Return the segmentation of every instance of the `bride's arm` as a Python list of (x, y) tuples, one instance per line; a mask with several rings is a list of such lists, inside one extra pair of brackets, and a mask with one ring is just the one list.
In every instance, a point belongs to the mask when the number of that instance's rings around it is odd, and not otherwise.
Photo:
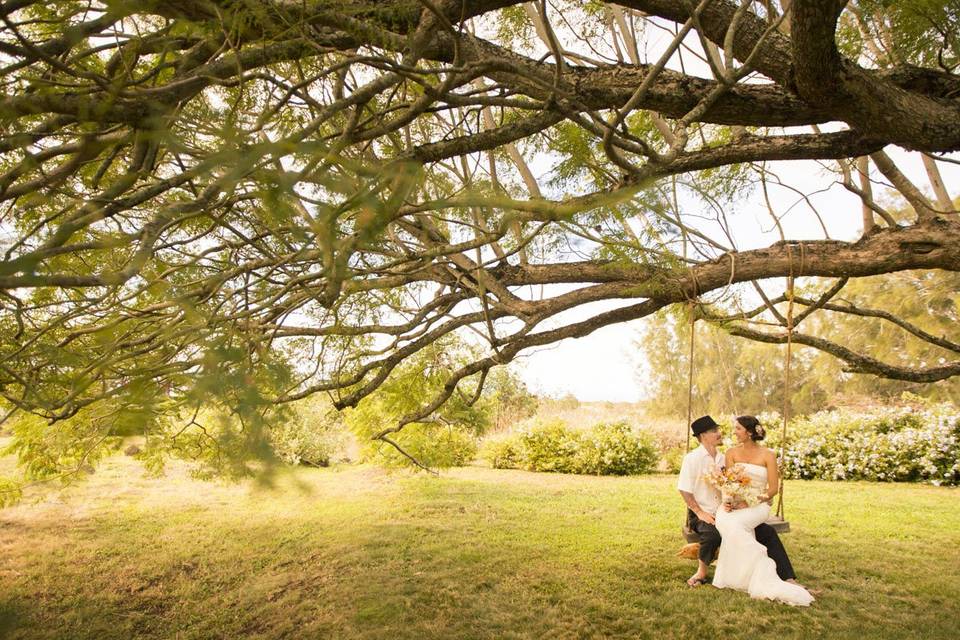
[(768, 500), (772, 500), (773, 496), (777, 495), (779, 488), (779, 473), (777, 464), (776, 453), (769, 449), (765, 458), (765, 465), (767, 469), (768, 482), (767, 493)]

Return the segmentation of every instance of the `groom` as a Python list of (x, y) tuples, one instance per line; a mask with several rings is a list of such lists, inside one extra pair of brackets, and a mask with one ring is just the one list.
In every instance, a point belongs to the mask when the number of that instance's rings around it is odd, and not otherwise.
[[(679, 491), (688, 508), (687, 515), (687, 526), (700, 536), (699, 562), (697, 572), (686, 581), (692, 588), (708, 582), (707, 575), (708, 567), (721, 543), (721, 537), (715, 526), (715, 514), (720, 505), (720, 494), (706, 482), (704, 476), (714, 465), (724, 467), (724, 455), (716, 450), (721, 438), (719, 426), (710, 416), (702, 416), (691, 423), (691, 430), (701, 445), (686, 455), (682, 462), (678, 484)], [(784, 581), (795, 581), (794, 571), (776, 531), (770, 526), (764, 523), (755, 528), (756, 539), (767, 548), (768, 556), (775, 561), (778, 576)]]

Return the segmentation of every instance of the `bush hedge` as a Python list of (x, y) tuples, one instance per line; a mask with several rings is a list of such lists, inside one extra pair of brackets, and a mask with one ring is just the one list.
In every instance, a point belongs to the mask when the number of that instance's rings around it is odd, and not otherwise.
[(960, 485), (960, 409), (949, 404), (929, 404), (917, 407), (901, 407), (853, 412), (846, 410), (823, 412), (791, 422), (783, 464), (786, 477), (831, 480), (920, 481), (938, 485)]
[(624, 422), (598, 424), (585, 431), (573, 429), (560, 420), (538, 422), (515, 434), (485, 441), (481, 456), (495, 468), (515, 468), (533, 471), (606, 475), (624, 475), (646, 473), (653, 470), (657, 462), (657, 446), (650, 435), (632, 428)]
[[(477, 437), (459, 428), (435, 424), (413, 423), (403, 428), (402, 448), (419, 462), (432, 469), (464, 466), (476, 458), (478, 448)], [(363, 443), (364, 453), (363, 459), (390, 467), (409, 467), (412, 463), (392, 445), (378, 441)]]
[(285, 420), (273, 426), (270, 432), (270, 440), (275, 454), (286, 463), (296, 465), (302, 464), (312, 466), (327, 467), (335, 457), (343, 453), (347, 443), (345, 428), (339, 414), (328, 400), (317, 395), (294, 404)]
[[(960, 408), (948, 403), (934, 404), (910, 396), (911, 406), (826, 411), (793, 420), (789, 425), (782, 469), (786, 478), (831, 480), (918, 481), (938, 485), (960, 485)], [(536, 423), (512, 435), (486, 440), (480, 454), (495, 468), (512, 468), (538, 471), (608, 475), (625, 475), (652, 471), (658, 462), (658, 448), (650, 435), (630, 428), (626, 423), (599, 424), (588, 430), (572, 429), (560, 420)], [(764, 444), (778, 451), (782, 435), (777, 414), (764, 414), (759, 417), (767, 427), (768, 437)], [(681, 445), (663, 448), (662, 455), (670, 472), (676, 473), (687, 448)]]

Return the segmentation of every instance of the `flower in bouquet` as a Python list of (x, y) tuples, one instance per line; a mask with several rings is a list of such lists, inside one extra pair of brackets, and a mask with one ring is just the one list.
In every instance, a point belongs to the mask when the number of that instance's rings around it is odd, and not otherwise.
[(751, 479), (739, 465), (733, 465), (729, 468), (721, 468), (715, 467), (704, 474), (705, 480), (720, 492), (725, 504), (745, 503), (749, 506), (754, 506), (762, 502), (766, 499), (759, 488), (753, 485)]

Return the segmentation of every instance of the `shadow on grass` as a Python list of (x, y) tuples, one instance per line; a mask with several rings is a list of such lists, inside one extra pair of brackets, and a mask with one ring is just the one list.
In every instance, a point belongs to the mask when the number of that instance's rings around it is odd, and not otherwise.
[(15, 604), (7, 600), (0, 600), (0, 638), (8, 637), (16, 628), (21, 616)]

